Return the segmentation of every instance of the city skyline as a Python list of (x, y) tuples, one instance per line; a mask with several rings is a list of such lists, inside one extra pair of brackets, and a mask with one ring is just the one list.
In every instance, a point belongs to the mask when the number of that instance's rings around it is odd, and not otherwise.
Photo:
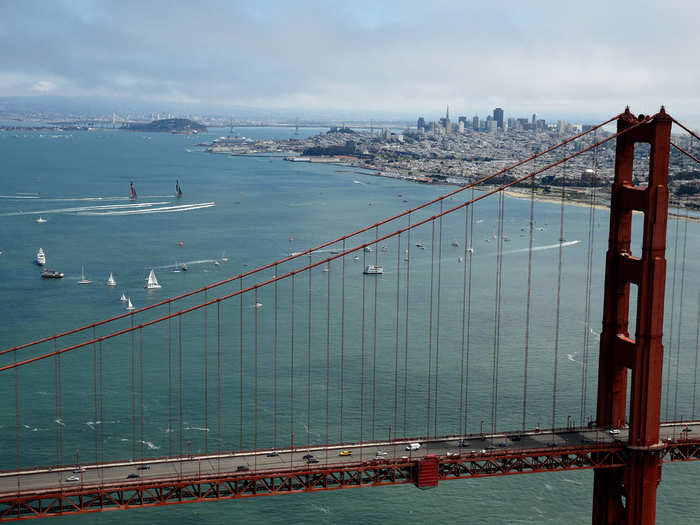
[(439, 3), (429, 6), (398, 3), (341, 5), (327, 2), (268, 3), (262, 6), (247, 2), (212, 2), (205, 9), (188, 4), (117, 2), (58, 2), (50, 4), (30, 1), (0, 6), (0, 41), (5, 51), (0, 58), (0, 97), (73, 97), (166, 107), (208, 108), (305, 113), (341, 118), (356, 115), (399, 117), (431, 113), (449, 102), (453, 115), (490, 112), (495, 107), (510, 108), (512, 114), (527, 115), (533, 111), (549, 119), (562, 118), (594, 121), (629, 105), (634, 112), (654, 113), (662, 104), (694, 125), (700, 121), (696, 86), (700, 83), (700, 71), (691, 51), (700, 47), (700, 36), (693, 27), (700, 6), (687, 0), (661, 5), (643, 2), (591, 3), (573, 18), (567, 7), (551, 1), (533, 7), (510, 2), (476, 6)]

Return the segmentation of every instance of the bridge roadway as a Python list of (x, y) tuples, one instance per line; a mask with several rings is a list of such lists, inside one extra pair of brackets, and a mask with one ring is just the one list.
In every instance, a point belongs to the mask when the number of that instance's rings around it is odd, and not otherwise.
[[(487, 434), (482, 435), (454, 436), (425, 439), (403, 439), (357, 444), (344, 444), (279, 449), (274, 457), (271, 450), (233, 452), (227, 453), (114, 462), (102, 464), (81, 464), (79, 474), (74, 466), (44, 468), (0, 473), (0, 498), (45, 494), (99, 486), (118, 486), (122, 489), (156, 481), (187, 479), (209, 479), (223, 474), (247, 476), (261, 473), (326, 469), (336, 469), (343, 466), (378, 460), (377, 452), (384, 453), (381, 458), (387, 462), (416, 462), (428, 455), (435, 455), (441, 458), (459, 457), (477, 460), (506, 453), (510, 455), (521, 452), (549, 449), (554, 453), (558, 450), (595, 448), (601, 445), (613, 445), (617, 442), (627, 443), (627, 430), (623, 428), (612, 434), (608, 428), (580, 428)], [(674, 442), (700, 439), (700, 421), (678, 423), (663, 423), (660, 430), (661, 441)], [(303, 457), (311, 453), (319, 462), (310, 463)], [(406, 450), (410, 443), (421, 443), (420, 449)], [(341, 451), (350, 451), (352, 455), (340, 455)]]

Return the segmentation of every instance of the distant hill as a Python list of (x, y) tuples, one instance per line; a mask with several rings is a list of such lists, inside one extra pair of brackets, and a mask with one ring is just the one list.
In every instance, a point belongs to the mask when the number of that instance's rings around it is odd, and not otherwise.
[(127, 124), (122, 128), (133, 131), (156, 132), (187, 133), (192, 133), (207, 132), (207, 127), (192, 120), (181, 118), (166, 119), (156, 120), (150, 123), (133, 123)]

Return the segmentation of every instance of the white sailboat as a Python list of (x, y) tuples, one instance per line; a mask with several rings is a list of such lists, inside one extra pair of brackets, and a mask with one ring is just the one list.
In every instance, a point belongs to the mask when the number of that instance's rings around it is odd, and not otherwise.
[(112, 272), (110, 272), (109, 277), (106, 283), (109, 286), (116, 286), (116, 281), (113, 276)]
[(87, 279), (86, 279), (84, 271), (84, 266), (81, 266), (81, 280), (78, 281), (78, 284), (88, 284), (93, 282)]
[(128, 301), (128, 303), (126, 309), (127, 311), (131, 311), (135, 309), (135, 308), (131, 302), (129, 297), (127, 301)]
[(155, 275), (154, 269), (151, 269), (150, 273), (148, 277), (146, 286), (144, 287), (147, 289), (158, 289), (163, 287), (158, 283), (158, 282)]
[(121, 302), (127, 302), (127, 299), (124, 292), (123, 292), (120, 299)]

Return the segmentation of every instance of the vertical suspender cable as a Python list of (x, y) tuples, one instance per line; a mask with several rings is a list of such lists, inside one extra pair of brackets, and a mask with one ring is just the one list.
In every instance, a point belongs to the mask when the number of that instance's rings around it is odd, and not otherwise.
[[(254, 301), (255, 299), (254, 314), (255, 312), (254, 323), (254, 404), (254, 427), (253, 450), (257, 450), (258, 422), (258, 342), (259, 312), (258, 289), (256, 286)], [(257, 470), (257, 454), (254, 454), (254, 470)]]
[[(310, 445), (311, 421), (311, 358), (312, 336), (312, 270), (308, 269), (308, 310), (307, 333), (307, 421), (306, 436), (307, 450)], [(309, 254), (309, 267), (312, 262), (312, 254)]]
[[(98, 409), (98, 377), (97, 373), (98, 367), (98, 345), (93, 343), (93, 419), (95, 450), (95, 464), (98, 464), (99, 460), (99, 433), (100, 423)], [(93, 332), (92, 337), (94, 341), (96, 338), (96, 329), (93, 325)]]
[(468, 235), (469, 219), (469, 214), (472, 206), (470, 205), (464, 207), (465, 214), (464, 235), (463, 279), (461, 322), (460, 368), (460, 390), (458, 404), (458, 421), (457, 434), (462, 433), (463, 426), (464, 404), (465, 364), (466, 305), (467, 285), (467, 269), (468, 263), (466, 262), (469, 251), (468, 245), (469, 239)]
[(244, 375), (243, 370), (244, 361), (243, 342), (243, 292), (243, 279), (241, 278), (239, 282), (240, 283), (239, 304), (239, 449), (243, 449), (243, 414), (244, 410), (243, 395), (243, 379)]
[(675, 302), (676, 280), (677, 260), (679, 229), (679, 218), (674, 218), (675, 224), (674, 247), (674, 259), (672, 277), (671, 310), (670, 320), (669, 324), (670, 328), (670, 335), (669, 339), (667, 364), (664, 368), (666, 377), (665, 394), (665, 419), (669, 420), (669, 406), (670, 394), (671, 372), (673, 348), (674, 326)]
[(295, 318), (295, 281), (296, 273), (293, 273), (291, 277), (291, 308), (290, 339), (290, 430), (292, 437), (293, 442), (294, 430), (294, 354)]
[[(179, 371), (178, 369), (179, 379), (178, 377), (179, 384), (178, 388), (179, 406), (179, 454), (182, 461), (183, 454), (183, 387), (183, 356), (182, 333), (182, 316), (178, 314), (178, 350), (179, 354), (178, 363)], [(180, 475), (182, 475), (182, 462), (180, 462)]]
[(327, 262), (327, 303), (326, 307), (327, 311), (326, 328), (326, 367), (325, 418), (325, 425), (326, 463), (328, 462), (328, 450), (327, 446), (329, 442), (329, 399), (330, 377), (330, 344), (331, 322), (331, 263)]
[[(527, 277), (525, 330), (524, 353), (523, 395), (522, 422), (521, 428), (524, 432), (526, 428), (527, 412), (527, 398), (528, 376), (529, 354), (529, 339), (530, 333), (531, 311), (532, 275), (533, 248), (534, 236), (534, 210), (536, 186), (535, 176), (531, 178), (530, 204), (529, 227), (528, 264)], [(535, 171), (534, 160), (533, 161), (533, 172)]]
[[(371, 438), (373, 442), (375, 439), (375, 428), (376, 406), (376, 369), (377, 347), (377, 312), (378, 276), (375, 276), (374, 280), (374, 293), (373, 316), (373, 343), (372, 380), (372, 417)], [(378, 266), (379, 245), (375, 241), (375, 267)], [(378, 226), (375, 229), (375, 240), (378, 239)]]
[(140, 391), (139, 395), (140, 403), (140, 451), (141, 461), (144, 457), (144, 402), (143, 369), (143, 349), (142, 328), (139, 328), (139, 387)]
[[(365, 372), (365, 306), (366, 284), (366, 279), (363, 274), (362, 281), (362, 291), (361, 298), (362, 302), (361, 311), (361, 371), (360, 394), (360, 443), (364, 442), (364, 394)], [(363, 259), (362, 264), (364, 269), (366, 266), (366, 250), (363, 250)], [(360, 450), (360, 460), (362, 457), (362, 447)]]
[(133, 315), (130, 316), (132, 332), (130, 333), (131, 337), (131, 401), (132, 406), (131, 423), (131, 458), (136, 458), (136, 452), (135, 447), (136, 445), (136, 432), (135, 427), (136, 423), (135, 392), (136, 387), (135, 384), (136, 379), (135, 376), (135, 343), (134, 320)]
[[(434, 435), (438, 436), (438, 410), (439, 406), (438, 402), (439, 370), (440, 331), (440, 317), (441, 295), (441, 269), (442, 247), (443, 217), (441, 215), (439, 219), (438, 240), (438, 259), (437, 292), (436, 334), (435, 369), (435, 379), (434, 402)], [(441, 199), (440, 204), (440, 210), (441, 214), (443, 210), (443, 202)]]
[[(345, 320), (345, 264), (346, 258), (344, 254), (342, 258), (341, 277), (341, 315), (340, 360), (340, 418), (339, 441), (343, 442), (344, 403), (344, 366)], [(342, 253), (345, 253), (345, 240), (343, 240), (342, 247)]]
[(692, 408), (691, 413), (691, 417), (694, 421), (696, 417), (696, 398), (697, 384), (698, 368), (700, 352), (700, 290), (698, 296), (698, 310), (696, 322), (696, 333), (695, 356), (695, 360), (693, 380)]
[[(581, 397), (580, 424), (584, 426), (587, 409), (587, 401), (589, 352), (590, 336), (591, 331), (590, 322), (590, 309), (592, 289), (592, 282), (593, 254), (595, 235), (595, 221), (596, 193), (598, 162), (597, 163), (598, 148), (594, 148), (593, 171), (590, 188), (589, 221), (586, 286), (585, 308), (583, 348), (581, 391)], [(594, 133), (592, 140), (595, 144), (597, 131)]]
[(172, 345), (171, 322), (171, 302), (169, 299), (168, 304), (168, 381), (168, 444), (169, 456), (172, 457), (172, 436), (173, 432), (172, 411)]
[(222, 442), (221, 437), (221, 371), (222, 367), (221, 352), (221, 340), (220, 301), (217, 299), (217, 381), (217, 455), (218, 459), (217, 468), (217, 472), (221, 472), (221, 446)]
[[(208, 318), (207, 313), (208, 307), (204, 305), (203, 310), (203, 352), (204, 388), (204, 394), (203, 398), (204, 404), (204, 449), (206, 454), (208, 451), (208, 435), (209, 431), (208, 410), (208, 395), (209, 391), (208, 384), (208, 342), (207, 338), (208, 332)], [(207, 304), (207, 288), (204, 291), (204, 303)]]
[[(466, 321), (466, 339), (465, 366), (466, 370), (465, 377), (464, 403), (463, 434), (467, 433), (469, 409), (469, 383), (470, 361), (470, 340), (471, 318), (472, 264), (474, 250), (473, 241), (474, 215), (474, 204), (469, 205), (469, 246), (468, 253), (469, 257), (468, 261), (467, 294)], [(471, 200), (474, 201), (475, 190), (472, 186)]]
[(396, 431), (398, 427), (398, 411), (398, 378), (399, 356), (399, 335), (400, 313), (400, 283), (401, 251), (401, 233), (397, 237), (397, 245), (396, 284), (396, 308), (395, 331), (395, 348), (394, 371), (394, 411), (392, 428)]
[(492, 364), (492, 389), (491, 412), (491, 422), (492, 432), (496, 432), (497, 422), (498, 396), (499, 366), (500, 338), (500, 320), (501, 298), (502, 266), (503, 225), (504, 217), (504, 195), (502, 191), (499, 194), (499, 202), (497, 228), (497, 253), (496, 274), (495, 299), (493, 357)]
[(99, 472), (100, 482), (104, 482), (104, 467), (103, 469), (104, 461), (104, 413), (103, 408), (104, 402), (103, 369), (103, 352), (102, 343), (100, 340), (99, 345), (99, 417), (100, 449), (100, 457), (99, 461), (100, 467)]
[[(274, 307), (273, 330), (274, 334), (273, 339), (273, 449), (277, 450), (277, 434), (278, 412), (278, 281), (275, 279), (274, 286)], [(274, 267), (274, 276), (277, 277), (278, 271), (276, 264)]]
[(407, 433), (407, 395), (408, 373), (408, 356), (409, 334), (409, 314), (410, 282), (410, 267), (411, 245), (411, 215), (409, 212), (408, 217), (408, 226), (406, 256), (406, 278), (405, 321), (404, 325), (405, 330), (404, 343), (404, 367), (403, 390), (403, 436), (406, 437)]
[[(19, 367), (15, 366), (14, 371), (15, 409), (15, 437), (17, 482), (17, 491), (18, 497), (21, 492), (21, 476), (19, 472), (21, 468), (20, 427), (20, 413), (19, 390)], [(17, 364), (17, 351), (13, 352), (14, 363)]]
[(431, 219), (431, 269), (430, 273), (429, 302), (428, 335), (428, 349), (427, 384), (426, 397), (427, 401), (426, 410), (426, 438), (430, 438), (431, 413), (432, 369), (433, 331), (433, 306), (434, 284), (435, 233), (435, 221)]
[(565, 189), (566, 179), (566, 165), (564, 164), (562, 171), (561, 201), (560, 224), (558, 266), (556, 309), (555, 339), (554, 346), (553, 392), (552, 413), (551, 429), (555, 428), (556, 413), (557, 393), (558, 358), (560, 327), (560, 314), (561, 292), (562, 269), (564, 232)]
[(683, 244), (683, 252), (681, 264), (681, 270), (679, 308), (677, 335), (676, 362), (675, 377), (674, 400), (674, 420), (678, 422), (678, 388), (681, 351), (682, 327), (684, 304), (684, 295), (685, 273), (687, 238), (688, 214), (688, 208), (686, 208), (686, 216), (684, 221)]

